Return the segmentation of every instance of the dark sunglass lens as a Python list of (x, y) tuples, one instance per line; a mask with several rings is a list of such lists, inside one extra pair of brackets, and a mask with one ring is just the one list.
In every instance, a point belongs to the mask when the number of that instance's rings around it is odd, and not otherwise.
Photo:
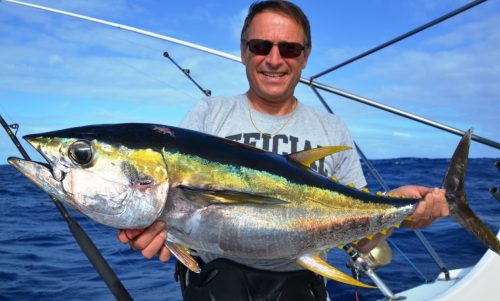
[[(278, 44), (280, 55), (285, 58), (294, 58), (299, 56), (305, 47), (298, 43), (292, 42), (280, 42)], [(251, 52), (257, 55), (268, 55), (273, 47), (273, 43), (271, 41), (259, 39), (253, 39), (246, 42)]]
[(247, 42), (250, 51), (258, 55), (268, 55), (271, 50), (273, 46), (273, 45), (270, 41), (255, 39)]
[(280, 43), (279, 44), (279, 48), (281, 56), (287, 58), (294, 58), (299, 56), (304, 48), (305, 47), (298, 43), (288, 42), (282, 42)]

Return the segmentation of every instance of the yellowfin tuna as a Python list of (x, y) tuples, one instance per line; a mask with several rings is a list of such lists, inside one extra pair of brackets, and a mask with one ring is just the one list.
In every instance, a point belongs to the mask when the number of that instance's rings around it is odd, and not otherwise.
[[(166, 245), (177, 258), (191, 270), (199, 272), (198, 263), (190, 256), (190, 249), (241, 258), (260, 259), (292, 259), (304, 267), (331, 279), (359, 286), (366, 285), (339, 271), (321, 259), (319, 254), (335, 246), (349, 243), (380, 232), (399, 224), (411, 215), (420, 199), (386, 197), (339, 184), (310, 170), (308, 166), (315, 161), (339, 151), (353, 151), (343, 146), (317, 148), (283, 156), (210, 135), (174, 127), (148, 124), (117, 124), (88, 126), (26, 136), (26, 140), (42, 154), (49, 165), (9, 157), (9, 163), (42, 188), (90, 218), (100, 223), (121, 229), (146, 227), (158, 219), (166, 220), (168, 234)], [(500, 243), (493, 233), (476, 217), (467, 204), (463, 190), (463, 183), (471, 134), (469, 131), (458, 145), (443, 184), (452, 216), (493, 251), (500, 253)]]

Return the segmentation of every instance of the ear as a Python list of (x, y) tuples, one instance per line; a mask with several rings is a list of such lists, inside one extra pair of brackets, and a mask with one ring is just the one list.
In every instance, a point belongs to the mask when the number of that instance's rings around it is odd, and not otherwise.
[(245, 65), (246, 65), (247, 59), (246, 44), (245, 46), (243, 42), (240, 43), (241, 60), (242, 64)]
[(304, 50), (304, 61), (302, 67), (302, 69), (305, 69), (306, 68), (308, 59), (311, 52), (311, 48), (309, 48)]

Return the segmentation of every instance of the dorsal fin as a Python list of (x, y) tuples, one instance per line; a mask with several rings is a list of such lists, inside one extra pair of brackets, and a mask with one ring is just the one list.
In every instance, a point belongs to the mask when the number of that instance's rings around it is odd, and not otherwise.
[(312, 163), (335, 153), (351, 149), (351, 147), (345, 146), (327, 146), (325, 147), (320, 147), (312, 149), (297, 152), (287, 155), (289, 159), (302, 165), (309, 168)]

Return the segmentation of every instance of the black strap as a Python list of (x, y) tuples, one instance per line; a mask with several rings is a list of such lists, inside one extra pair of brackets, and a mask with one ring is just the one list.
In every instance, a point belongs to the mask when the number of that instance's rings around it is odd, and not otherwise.
[(245, 301), (312, 301), (327, 300), (324, 278), (306, 270), (286, 272), (277, 272), (260, 270), (251, 268), (226, 259), (217, 259), (207, 264), (200, 261), (202, 268), (201, 274), (193, 273), (178, 261), (176, 265), (176, 280), (179, 279), (184, 301), (203, 301), (207, 300), (226, 301), (240, 300)]

